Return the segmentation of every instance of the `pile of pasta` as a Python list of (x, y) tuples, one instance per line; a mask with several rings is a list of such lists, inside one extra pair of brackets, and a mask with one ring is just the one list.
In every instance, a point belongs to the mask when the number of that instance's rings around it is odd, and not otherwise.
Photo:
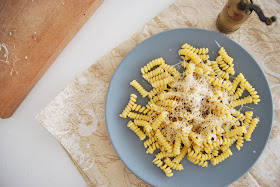
[[(131, 118), (127, 125), (141, 140), (145, 140), (143, 145), (147, 149), (146, 153), (153, 154), (158, 148), (159, 152), (155, 156), (154, 163), (169, 177), (173, 176), (172, 170), (183, 170), (183, 166), (180, 162), (185, 157), (191, 162), (203, 167), (208, 167), (208, 161), (215, 165), (223, 161), (233, 154), (229, 146), (235, 143), (238, 150), (243, 146), (244, 140), (250, 141), (252, 133), (260, 120), (257, 118), (253, 118), (253, 111), (240, 112), (235, 107), (250, 103), (256, 104), (261, 101), (256, 91), (252, 86), (245, 78), (243, 74), (239, 73), (231, 82), (229, 78), (235, 74), (233, 60), (222, 46), (218, 52), (219, 56), (213, 61), (209, 60), (208, 48), (196, 48), (186, 43), (181, 48), (178, 53), (182, 58), (183, 73), (181, 73), (173, 66), (166, 64), (164, 60), (160, 58), (153, 60), (141, 69), (142, 77), (152, 85), (153, 89), (149, 91), (146, 90), (135, 80), (129, 83), (144, 97), (148, 97), (150, 100), (146, 106), (137, 105), (137, 95), (131, 94), (128, 104), (120, 115), (123, 118)], [(249, 96), (241, 98), (245, 90), (249, 92)]]

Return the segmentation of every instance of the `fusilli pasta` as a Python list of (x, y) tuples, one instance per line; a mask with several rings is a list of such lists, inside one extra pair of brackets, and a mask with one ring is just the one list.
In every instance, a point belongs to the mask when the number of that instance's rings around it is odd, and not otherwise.
[[(208, 48), (195, 48), (187, 43), (177, 52), (183, 58), (182, 66), (185, 70), (182, 74), (173, 66), (166, 64), (162, 58), (158, 58), (149, 62), (147, 65), (141, 68), (142, 77), (152, 85), (153, 89), (147, 91), (134, 79), (130, 84), (144, 97), (148, 96), (149, 100), (145, 106), (136, 104), (137, 97), (134, 93), (130, 95), (130, 99), (127, 105), (120, 115), (123, 118), (131, 118), (127, 125), (142, 141), (147, 137), (144, 142), (144, 146), (147, 154), (153, 154), (157, 149), (161, 151), (156, 154), (153, 163), (162, 170), (169, 177), (173, 176), (172, 169), (177, 170), (183, 170), (183, 166), (180, 162), (185, 156), (189, 161), (202, 167), (208, 167), (208, 162), (215, 165), (223, 161), (233, 154), (229, 147), (236, 142), (236, 147), (239, 151), (244, 145), (244, 140), (251, 141), (251, 135), (260, 119), (253, 117), (253, 111), (247, 111), (243, 113), (239, 110), (234, 109), (234, 107), (251, 103), (257, 104), (261, 100), (255, 88), (245, 79), (244, 75), (240, 72), (231, 82), (228, 74), (235, 75), (233, 58), (228, 55), (224, 48), (220, 48), (219, 55), (214, 62), (209, 59)], [(249, 96), (241, 98), (245, 90), (249, 92)]]

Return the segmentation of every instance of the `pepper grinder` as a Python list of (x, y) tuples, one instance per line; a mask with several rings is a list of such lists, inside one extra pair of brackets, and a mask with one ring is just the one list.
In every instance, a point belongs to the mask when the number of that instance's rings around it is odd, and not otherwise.
[(269, 17), (271, 18), (265, 17), (265, 16), (263, 12), (259, 6), (254, 4), (252, 0), (228, 0), (227, 4), (224, 7), (218, 16), (216, 23), (217, 27), (218, 28), (220, 32), (222, 32), (226, 34), (231, 33), (239, 29), (248, 19), (253, 11), (255, 11), (261, 21), (266, 23), (266, 25), (270, 25), (277, 20), (275, 16)]

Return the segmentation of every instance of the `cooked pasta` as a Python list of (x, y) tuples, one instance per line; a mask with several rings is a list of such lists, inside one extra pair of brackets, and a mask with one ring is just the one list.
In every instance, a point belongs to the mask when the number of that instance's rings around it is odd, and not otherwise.
[[(158, 153), (156, 156), (157, 159), (161, 159), (165, 157), (172, 157), (175, 155), (171, 152), (167, 152), (163, 151), (163, 152)], [(174, 159), (173, 161), (175, 162)]]
[[(259, 121), (259, 118), (253, 118), (253, 111), (247, 111), (244, 113), (234, 107), (251, 103), (257, 104), (261, 100), (254, 87), (245, 78), (241, 72), (231, 81), (229, 75), (235, 75), (233, 58), (229, 56), (223, 47), (218, 51), (219, 55), (214, 61), (209, 60), (208, 48), (196, 48), (186, 43), (181, 48), (178, 53), (183, 59), (181, 64), (184, 69), (182, 74), (173, 66), (166, 64), (163, 58), (158, 58), (149, 62), (147, 65), (141, 68), (142, 77), (154, 88), (149, 91), (145, 90), (135, 79), (130, 84), (144, 97), (148, 96), (149, 100), (145, 106), (137, 104), (137, 96), (131, 93), (129, 102), (119, 117), (132, 119), (126, 124), (141, 140), (145, 140), (144, 145), (147, 154), (152, 154), (156, 153), (153, 162), (159, 168), (169, 177), (173, 176), (172, 170), (183, 170), (183, 166), (181, 162), (185, 157), (192, 163), (202, 167), (208, 167), (208, 162), (215, 166), (232, 155), (231, 146), (235, 143), (236, 148), (239, 150), (244, 146), (244, 141), (251, 141), (251, 136)], [(249, 92), (249, 96), (243, 97), (245, 89)]]
[(173, 79), (170, 75), (169, 77), (156, 81), (152, 83), (152, 86), (156, 88), (158, 88), (164, 86), (165, 86), (173, 81)]
[(213, 165), (215, 165), (223, 161), (228, 158), (228, 157), (232, 155), (232, 153), (230, 149), (229, 148), (227, 149), (221, 153), (221, 154), (214, 158), (213, 158), (210, 160)]
[(165, 71), (160, 67), (159, 67), (155, 69), (154, 70), (142, 75), (142, 77), (146, 80), (150, 79), (158, 75), (163, 73)]
[(227, 53), (223, 47), (222, 46), (218, 52), (222, 58), (228, 65), (233, 66), (233, 58), (229, 57)]
[(182, 55), (186, 57), (189, 57), (193, 63), (197, 64), (201, 62), (202, 61), (197, 54), (191, 51), (192, 50), (184, 49), (180, 49), (178, 53), (180, 55)]
[(209, 55), (202, 54), (198, 56), (200, 57), (199, 58), (204, 61), (208, 60), (209, 59)]
[(144, 74), (151, 70), (152, 68), (158, 65), (160, 65), (164, 63), (164, 60), (161, 58), (160, 58), (150, 61), (147, 65), (142, 68), (141, 69), (142, 74)]
[(201, 160), (201, 161), (191, 157), (187, 156), (187, 159), (194, 164), (196, 164), (202, 167), (207, 167), (208, 166), (208, 162), (206, 161)]
[(228, 66), (230, 65), (226, 64), (225, 60), (224, 62), (222, 56), (218, 56), (216, 59), (216, 60), (219, 65), (221, 69), (227, 72), (232, 75), (236, 74), (235, 73), (233, 66)]
[(149, 139), (144, 142), (144, 147), (146, 148), (152, 144), (156, 141), (156, 138), (154, 137), (150, 137)]
[(127, 127), (128, 127), (138, 136), (140, 140), (144, 140), (146, 137), (146, 136), (143, 131), (139, 128), (131, 121), (129, 121), (127, 125)]
[(170, 76), (167, 72), (163, 72), (165, 73), (162, 73), (158, 75), (148, 79), (146, 80), (151, 84), (154, 82), (161, 80), (169, 76)]
[(252, 120), (248, 128), (247, 127), (247, 132), (244, 136), (245, 140), (247, 141), (251, 141), (251, 137), (252, 133), (257, 125), (259, 121), (259, 119), (257, 118), (256, 118), (252, 119)]
[(164, 160), (164, 161), (166, 164), (166, 165), (175, 170), (183, 170), (183, 166), (184, 165), (180, 164), (170, 161), (172, 160), (168, 157), (167, 156)]
[(127, 116), (130, 112), (135, 104), (137, 97), (135, 94), (131, 94), (130, 97), (130, 99), (127, 105), (123, 111), (120, 115), (120, 117), (126, 118)]
[(209, 50), (208, 48), (195, 48), (192, 46), (186, 43), (180, 48), (185, 49), (187, 49), (191, 51), (200, 55), (203, 54), (207, 54)]
[(150, 145), (146, 151), (147, 154), (153, 154), (154, 151), (158, 148), (159, 150), (160, 147), (158, 143), (159, 142), (154, 142), (154, 143)]
[(175, 69), (175, 67), (168, 65), (164, 63), (160, 65), (160, 68), (164, 69), (164, 70), (174, 76), (175, 79), (179, 79), (181, 76), (179, 72)]
[[(239, 151), (241, 148), (242, 146), (243, 148), (244, 138), (244, 137), (240, 135), (239, 135), (236, 141), (236, 147)], [(245, 133), (245, 135), (246, 135), (246, 134)]]
[(148, 93), (136, 80), (132, 80), (134, 81), (130, 82), (130, 85), (134, 87), (141, 95), (142, 97), (146, 97), (148, 94)]

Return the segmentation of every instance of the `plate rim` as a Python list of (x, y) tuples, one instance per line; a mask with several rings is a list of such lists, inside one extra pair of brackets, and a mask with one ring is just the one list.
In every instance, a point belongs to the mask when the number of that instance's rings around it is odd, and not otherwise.
[(221, 33), (201, 28), (192, 28), (187, 27), (183, 28), (176, 28), (163, 31), (155, 34), (145, 39), (139, 43), (128, 52), (118, 65), (113, 74), (110, 80), (109, 86), (108, 86), (106, 94), (105, 107), (105, 120), (107, 132), (111, 143), (115, 151), (120, 159), (123, 163), (132, 173), (143, 181), (147, 183), (152, 186), (154, 185), (150, 183), (134, 172), (133, 168), (131, 168), (127, 165), (125, 159), (121, 158), (119, 154), (118, 149), (115, 148), (115, 144), (112, 140), (111, 137), (111, 133), (109, 130), (107, 122), (108, 122), (108, 116), (107, 114), (109, 102), (108, 104), (108, 94), (112, 86), (112, 84), (111, 83), (122, 63), (133, 53), (134, 49), (138, 48), (150, 39), (156, 37), (161, 34), (163, 34), (167, 32), (171, 32), (179, 30), (196, 30), (206, 32), (211, 32), (216, 34), (220, 36), (220, 37), (224, 37), (228, 39), (232, 42), (239, 46), (243, 50), (250, 56), (251, 56), (255, 63), (261, 71), (264, 77), (264, 79), (268, 86), (269, 90), (269, 95), (271, 99), (272, 103), (271, 108), (272, 112), (271, 117), (271, 123), (269, 127), (269, 133), (264, 145), (260, 153), (257, 157), (257, 158), (248, 169), (243, 172), (242, 173), (239, 177), (229, 183), (226, 183), (226, 185), (229, 185), (237, 181), (245, 175), (256, 163), (260, 158), (264, 151), (264, 150), (267, 146), (269, 139), (270, 138), (273, 124), (274, 114), (274, 110), (273, 97), (272, 95), (270, 86), (264, 71), (263, 70), (255, 59), (245, 48), (235, 41), (227, 36)]

